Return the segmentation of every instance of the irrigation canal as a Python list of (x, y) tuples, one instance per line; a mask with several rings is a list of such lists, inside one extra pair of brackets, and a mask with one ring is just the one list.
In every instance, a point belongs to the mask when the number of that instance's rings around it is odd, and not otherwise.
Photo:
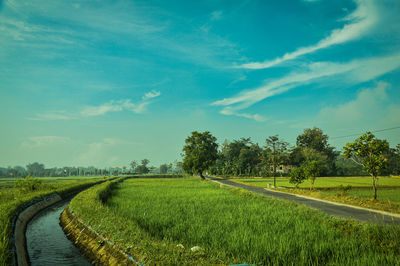
[(261, 188), (243, 184), (234, 182), (229, 180), (211, 177), (206, 177), (209, 179), (225, 185), (231, 186), (243, 189), (267, 196), (275, 197), (281, 199), (287, 200), (299, 203), (307, 206), (312, 208), (320, 210), (330, 215), (337, 216), (342, 218), (358, 220), (363, 222), (379, 224), (388, 225), (400, 224), (400, 218), (395, 216), (385, 215), (371, 210), (358, 208), (345, 205), (340, 205), (323, 201), (302, 197), (297, 196), (293, 194), (272, 191)]
[(69, 200), (65, 200), (57, 203), (43, 210), (36, 215), (34, 217), (28, 224), (26, 232), (27, 248), (31, 264), (32, 265), (44, 266), (49, 265), (91, 265), (88, 261), (65, 235), (59, 223), (60, 214), (69, 203)]

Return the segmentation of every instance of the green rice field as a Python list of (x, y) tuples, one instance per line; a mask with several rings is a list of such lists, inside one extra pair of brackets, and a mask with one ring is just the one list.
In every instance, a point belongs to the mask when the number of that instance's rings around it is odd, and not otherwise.
[[(379, 177), (378, 184), (377, 201), (371, 200), (373, 197), (372, 182), (371, 177), (320, 177), (316, 179), (314, 190), (312, 192), (308, 190), (309, 186), (309, 180), (305, 180), (300, 186), (301, 189), (295, 189), (293, 184), (290, 184), (288, 178), (277, 178), (277, 186), (286, 188), (277, 188), (280, 190), (296, 194), (300, 194), (317, 198), (358, 206), (395, 213), (400, 213), (400, 177)], [(239, 178), (230, 180), (263, 188), (268, 187), (268, 184), (273, 184), (273, 178), (268, 178), (244, 179)], [(348, 190), (344, 191), (346, 186), (351, 186)]]
[[(181, 179), (131, 179), (115, 185), (111, 192), (105, 188), (111, 195), (104, 206), (99, 199), (102, 189), (95, 187), (78, 195), (71, 203), (71, 209), (86, 223), (134, 256), (137, 260), (147, 264), (172, 264), (176, 265), (211, 264), (229, 264), (250, 263), (261, 265), (400, 265), (400, 227), (371, 225), (335, 218), (309, 208), (296, 204), (254, 194), (243, 190), (222, 187), (210, 181), (200, 181), (194, 178)], [(193, 252), (189, 249), (195, 246), (201, 247), (201, 251)]]
[[(367, 176), (363, 177), (318, 177), (314, 184), (314, 189), (322, 188), (339, 187), (340, 185), (345, 186), (349, 185), (353, 187), (372, 187), (372, 178)], [(259, 187), (266, 187), (274, 182), (273, 178), (235, 178), (231, 181), (237, 181), (253, 185)], [(380, 177), (378, 181), (378, 185), (384, 187), (384, 186), (395, 187), (400, 187), (400, 178), (396, 177)], [(294, 185), (289, 182), (289, 178), (283, 177), (276, 178), (277, 186), (294, 187)], [(309, 188), (310, 184), (309, 180), (305, 180), (299, 187), (302, 188)]]
[[(48, 184), (53, 184), (77, 180), (93, 180), (98, 179), (104, 177), (102, 176), (67, 176), (63, 177), (36, 177), (36, 179), (40, 179), (43, 183)], [(14, 187), (17, 181), (18, 180), (22, 180), (25, 178), (0, 178), (0, 188), (7, 188)]]

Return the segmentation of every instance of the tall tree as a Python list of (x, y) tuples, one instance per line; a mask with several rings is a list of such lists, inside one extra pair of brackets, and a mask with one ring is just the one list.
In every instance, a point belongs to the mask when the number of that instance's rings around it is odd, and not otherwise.
[(326, 166), (327, 162), (327, 155), (312, 148), (302, 148), (305, 159), (301, 166), (303, 169), (305, 175), (310, 181), (310, 190), (312, 190), (313, 189), (316, 178), (321, 174)]
[(322, 174), (330, 175), (335, 174), (336, 170), (335, 165), (335, 160), (339, 153), (334, 150), (334, 147), (331, 147), (328, 142), (328, 135), (324, 134), (322, 130), (316, 127), (310, 129), (305, 129), (303, 133), (298, 136), (296, 142), (296, 148), (292, 151), (291, 158), (294, 162), (295, 165), (300, 165), (305, 159), (303, 155), (302, 148), (311, 148), (326, 155), (328, 160), (328, 167), (325, 168)]
[(276, 167), (281, 164), (282, 164), (286, 161), (287, 157), (287, 149), (289, 144), (286, 142), (279, 139), (278, 135), (274, 135), (276, 136), (271, 136), (266, 139), (266, 148), (269, 154), (270, 154), (269, 159), (270, 157), (272, 168), (273, 166), (274, 187), (276, 187)]
[(374, 194), (374, 199), (377, 200), (377, 187), (378, 175), (386, 168), (387, 164), (387, 159), (385, 156), (386, 151), (389, 149), (389, 145), (387, 141), (378, 139), (369, 131), (356, 139), (353, 143), (347, 143), (344, 149), (343, 155), (347, 158), (351, 159), (358, 164), (362, 165), (366, 171), (371, 175)]
[(218, 150), (218, 144), (216, 143), (216, 139), (209, 131), (201, 132), (193, 131), (191, 136), (187, 137), (185, 141), (185, 145), (183, 148), (183, 169), (188, 173), (193, 174), (197, 173), (204, 180), (203, 172), (204, 171), (214, 164), (217, 158)]

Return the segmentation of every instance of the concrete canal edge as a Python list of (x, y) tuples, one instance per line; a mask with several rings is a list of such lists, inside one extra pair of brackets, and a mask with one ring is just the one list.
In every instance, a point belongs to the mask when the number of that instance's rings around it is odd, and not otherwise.
[(103, 237), (87, 226), (67, 207), (62, 213), (60, 217), (60, 223), (66, 235), (80, 250), (89, 260), (93, 265), (135, 265), (140, 264), (133, 259), (133, 257), (127, 254), (114, 245), (113, 243), (108, 241)]
[(25, 209), (16, 217), (14, 231), (14, 248), (15, 254), (14, 261), (14, 265), (18, 265), (22, 266), (29, 265), (29, 258), (26, 246), (26, 228), (28, 223), (37, 213), (46, 208), (62, 200), (61, 196), (57, 194), (53, 194), (30, 206)]
[(27, 225), (32, 218), (38, 213), (42, 210), (62, 200), (65, 200), (90, 187), (105, 182), (102, 180), (92, 184), (84, 185), (80, 187), (64, 193), (60, 195), (60, 194), (55, 193), (47, 196), (42, 199), (33, 201), (29, 203), (19, 211), (16, 215), (13, 220), (13, 233), (12, 237), (13, 259), (13, 265), (23, 266), (30, 265), (29, 256), (27, 249), (26, 238), (26, 231)]

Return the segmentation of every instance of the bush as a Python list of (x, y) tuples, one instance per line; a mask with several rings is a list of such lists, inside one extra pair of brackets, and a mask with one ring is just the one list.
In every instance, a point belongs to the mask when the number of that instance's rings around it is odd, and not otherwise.
[(15, 185), (20, 191), (25, 192), (29, 192), (37, 190), (42, 186), (42, 180), (36, 179), (38, 178), (32, 178), (31, 176), (27, 176), (22, 180), (17, 180), (16, 185)]
[(292, 169), (292, 170), (290, 174), (290, 178), (289, 182), (296, 185), (296, 188), (298, 188), (301, 183), (307, 178), (305, 174), (304, 169), (303, 167), (299, 167)]

